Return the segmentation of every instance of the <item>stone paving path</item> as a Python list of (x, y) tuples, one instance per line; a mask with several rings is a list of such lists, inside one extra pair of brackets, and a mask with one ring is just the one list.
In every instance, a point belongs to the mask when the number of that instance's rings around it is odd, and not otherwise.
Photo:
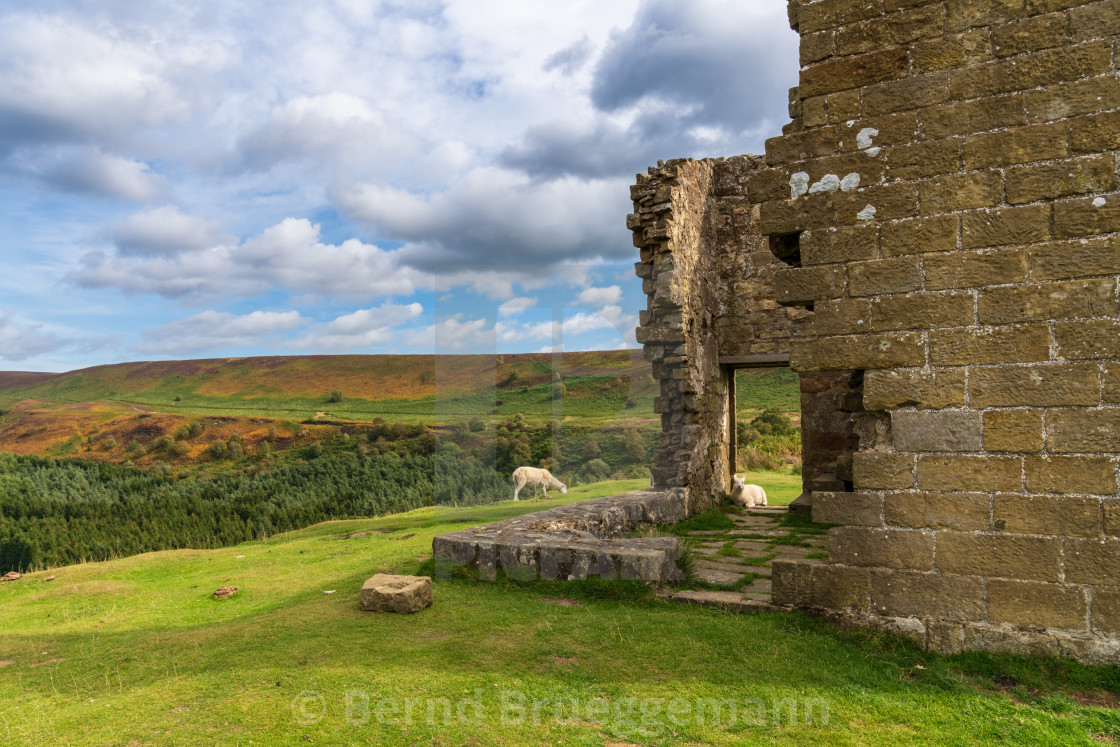
[(788, 514), (787, 507), (758, 507), (749, 509), (729, 508), (724, 511), (735, 527), (719, 530), (696, 530), (685, 535), (685, 542), (691, 547), (696, 558), (694, 580), (683, 589), (663, 591), (663, 597), (669, 600), (746, 611), (769, 609), (771, 600), (771, 563), (776, 559), (819, 559), (826, 556), (827, 542), (822, 529), (814, 526), (782, 526)]

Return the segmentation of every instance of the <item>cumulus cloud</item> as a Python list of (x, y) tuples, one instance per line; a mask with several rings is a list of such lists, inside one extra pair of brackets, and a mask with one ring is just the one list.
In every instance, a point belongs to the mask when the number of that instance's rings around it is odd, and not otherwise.
[(129, 293), (146, 293), (197, 301), (220, 295), (253, 296), (279, 286), (293, 292), (361, 299), (387, 295), (411, 295), (424, 281), (423, 275), (399, 262), (399, 254), (353, 239), (335, 245), (322, 242), (320, 226), (303, 219), (290, 218), (239, 244), (212, 246), (180, 251), (173, 255), (132, 256), (123, 252), (111, 255), (101, 252), (92, 252), (84, 256), (81, 267), (69, 276), (72, 281), (86, 288), (113, 288)]
[(621, 297), (621, 287), (616, 285), (605, 287), (592, 287), (584, 289), (579, 295), (577, 299), (580, 304), (591, 306), (602, 306), (610, 304), (617, 304)]
[(38, 179), (49, 186), (68, 192), (140, 202), (154, 200), (164, 195), (168, 188), (167, 180), (151, 171), (147, 163), (106, 153), (95, 147), (81, 147), (74, 149), (30, 151), (19, 153), (9, 159), (9, 166), (15, 171)]
[(226, 46), (217, 39), (184, 41), (169, 28), (165, 34), (153, 28), (140, 35), (121, 34), (91, 18), (45, 13), (12, 13), (0, 17), (0, 121), (0, 142), (29, 142), (98, 136), (108, 140), (124, 142), (136, 128), (186, 121), (205, 98), (206, 88), (202, 81), (219, 71), (230, 59)]
[(570, 75), (582, 68), (589, 61), (594, 49), (589, 36), (585, 35), (578, 40), (549, 56), (541, 67), (545, 71), (559, 71), (566, 75)]
[(498, 311), (499, 316), (511, 316), (521, 314), (526, 310), (537, 306), (538, 302), (538, 298), (524, 297), (519, 297), (510, 299), (499, 306)]
[(176, 206), (165, 206), (148, 211), (134, 214), (123, 220), (108, 226), (106, 236), (115, 244), (122, 255), (139, 256), (166, 256), (186, 251), (207, 249), (236, 241), (221, 232), (216, 224), (199, 217), (184, 214)]
[(294, 329), (307, 322), (298, 311), (275, 312), (255, 311), (245, 315), (238, 316), (231, 313), (209, 310), (142, 333), (143, 341), (136, 349), (142, 353), (180, 355), (242, 346), (257, 347), (277, 333)]
[(404, 305), (386, 303), (377, 307), (358, 310), (338, 317), (319, 328), (314, 329), (294, 342), (296, 347), (325, 352), (339, 353), (360, 350), (375, 344), (389, 342), (397, 333), (396, 327), (420, 316), (424, 307), (419, 303)]
[(58, 350), (69, 343), (46, 330), (42, 325), (32, 322), (18, 320), (12, 312), (0, 311), (0, 360), (11, 361), (21, 361)]
[(452, 183), (446, 191), (422, 194), (371, 182), (337, 190), (334, 199), (351, 218), (369, 223), (390, 238), (408, 242), (401, 250), (401, 259), (421, 269), (444, 273), (470, 269), (519, 270), (566, 261), (627, 256), (633, 252), (622, 224), (628, 207), (628, 191), (623, 180), (599, 180), (557, 179), (538, 183), (512, 170), (489, 167), (472, 170)]
[(351, 164), (377, 161), (383, 169), (385, 160), (399, 161), (406, 155), (417, 150), (419, 142), (417, 137), (389, 124), (383, 115), (362, 98), (348, 93), (334, 92), (317, 96), (298, 96), (273, 110), (266, 121), (240, 138), (239, 151), (248, 165), (258, 168), (267, 168), (278, 162), (310, 157)]
[(494, 332), (485, 318), (464, 321), (463, 314), (456, 314), (440, 320), (435, 324), (420, 330), (415, 331), (405, 336), (405, 344), (410, 347), (433, 350), (437, 353), (455, 353), (471, 348), (483, 347), (494, 350), (495, 340)]
[(527, 127), (522, 142), (502, 151), (500, 163), (542, 177), (572, 174), (595, 177), (632, 173), (664, 157), (716, 155), (760, 149), (766, 135), (775, 132), (784, 120), (788, 88), (797, 84), (797, 35), (789, 31), (784, 6), (779, 3), (745, 3), (734, 0), (699, 0), (685, 4), (669, 0), (644, 0), (629, 27), (612, 35), (595, 67), (589, 98), (596, 111), (557, 117)]

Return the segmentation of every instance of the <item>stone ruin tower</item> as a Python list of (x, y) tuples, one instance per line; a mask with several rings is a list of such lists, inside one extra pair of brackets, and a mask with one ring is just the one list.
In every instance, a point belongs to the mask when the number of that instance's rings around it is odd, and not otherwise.
[(712, 506), (727, 491), (734, 449), (733, 371), (742, 366), (788, 365), (801, 376), (805, 492), (797, 503), (830, 529), (828, 561), (774, 563), (774, 603), (823, 612), (839, 623), (901, 632), (938, 651), (1001, 650), (1065, 655), (1092, 662), (1120, 662), (1120, 306), (1120, 195), (1117, 176), (1120, 151), (1120, 1), (1111, 0), (790, 0), (790, 25), (801, 34), (800, 85), (790, 92), (791, 123), (767, 143), (765, 156), (661, 162), (631, 188), (636, 211), (627, 219), (642, 259), (636, 266), (650, 300), (637, 333), (662, 388), (656, 405), (664, 424), (654, 471), (655, 487), (684, 488), (690, 513)]

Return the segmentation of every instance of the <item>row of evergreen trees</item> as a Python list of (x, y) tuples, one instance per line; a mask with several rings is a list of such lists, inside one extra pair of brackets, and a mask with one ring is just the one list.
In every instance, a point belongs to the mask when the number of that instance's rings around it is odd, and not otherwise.
[(315, 459), (282, 464), (270, 471), (251, 474), (232, 472), (206, 481), (177, 479), (155, 471), (76, 460), (58, 461), (0, 453), (0, 573), (124, 556), (149, 551), (187, 547), (214, 548), (300, 528), (325, 520), (396, 513), (428, 505), (474, 505), (509, 498), (509, 478), (463, 455), (452, 445), (427, 454), (359, 454), (347, 451), (331, 452)]

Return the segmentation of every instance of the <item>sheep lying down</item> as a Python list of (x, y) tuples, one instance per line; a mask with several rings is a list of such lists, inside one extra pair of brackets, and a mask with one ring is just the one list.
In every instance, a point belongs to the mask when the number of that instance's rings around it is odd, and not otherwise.
[(735, 475), (733, 482), (731, 493), (731, 499), (732, 503), (746, 507), (763, 506), (768, 505), (766, 494), (763, 488), (754, 484), (745, 484), (743, 479)]

